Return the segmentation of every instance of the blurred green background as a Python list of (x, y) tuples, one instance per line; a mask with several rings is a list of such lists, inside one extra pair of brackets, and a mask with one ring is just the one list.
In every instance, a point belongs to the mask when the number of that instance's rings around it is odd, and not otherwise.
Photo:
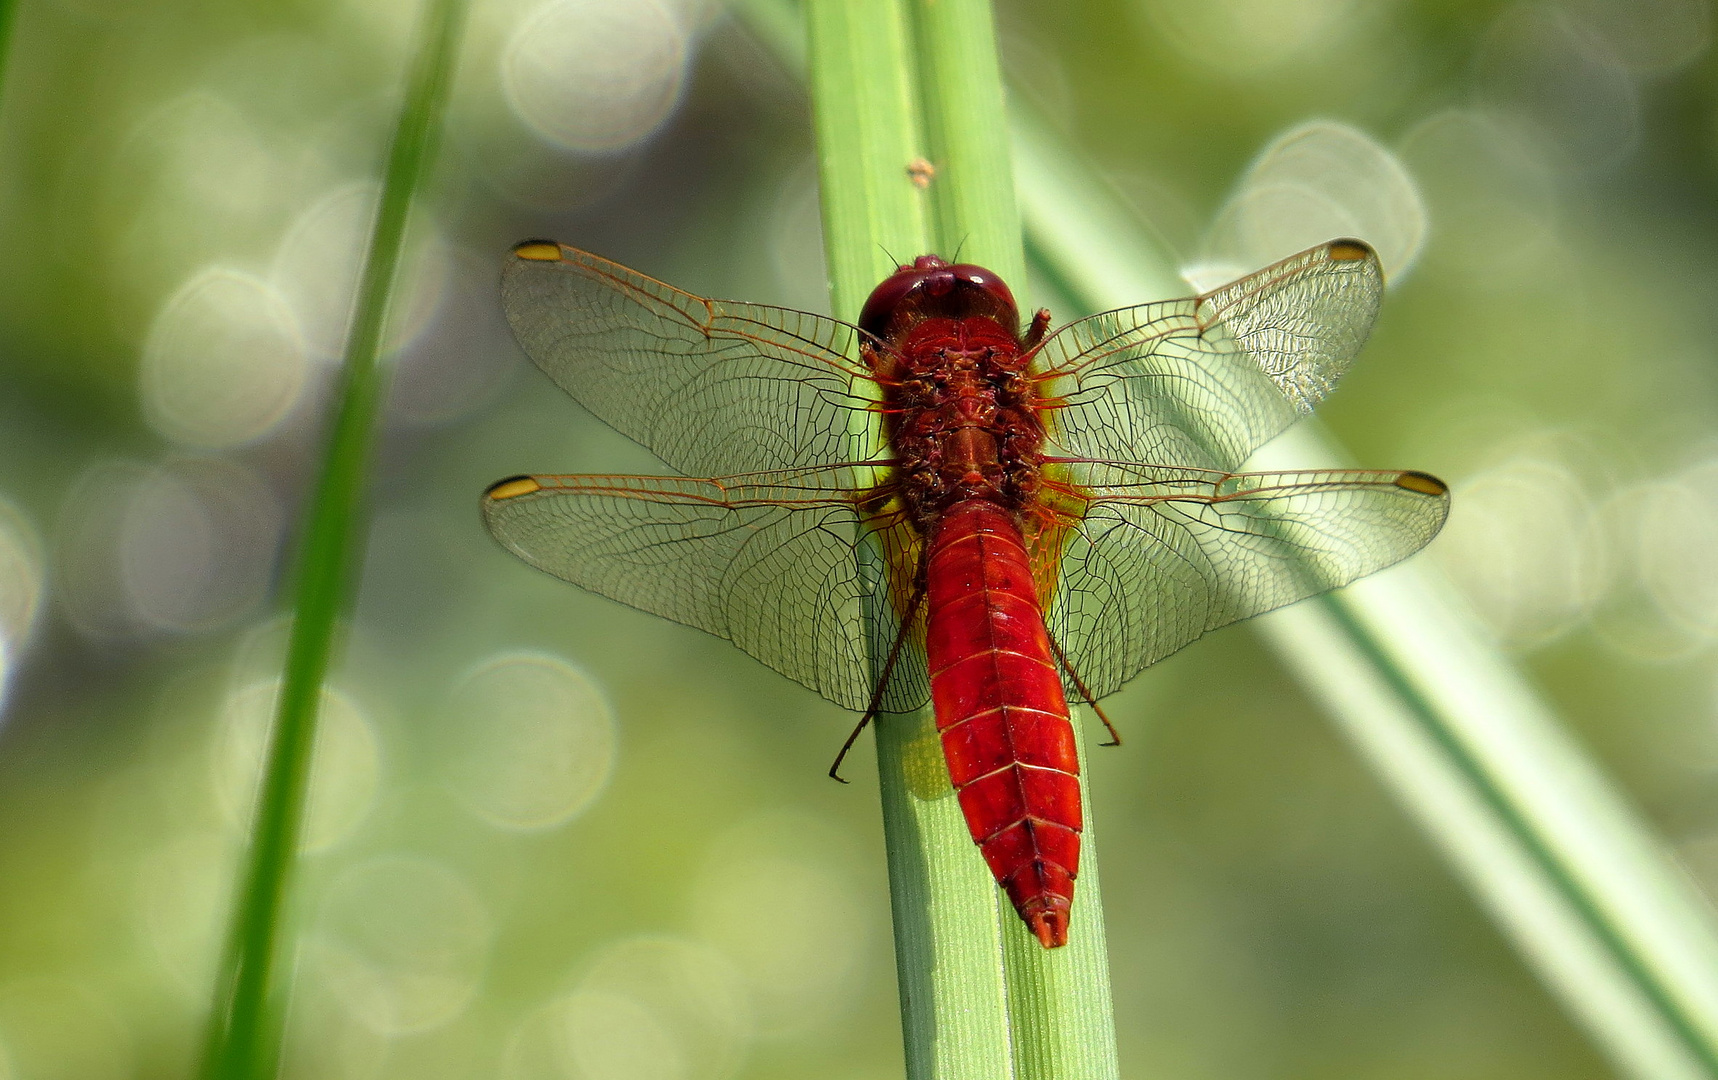
[[(628, 1080), (899, 1076), (901, 1061), (880, 829), (867, 740), (838, 787), (823, 774), (853, 718), (714, 639), (581, 593), (511, 560), (480, 528), (477, 493), (518, 471), (656, 471), (649, 455), (588, 417), (518, 355), (496, 310), (500, 255), (523, 236), (556, 236), (695, 291), (826, 311), (808, 114), (801, 89), (741, 24), (698, 0), (478, 0), (395, 331), (397, 360), (362, 586), (325, 716), (304, 874), (287, 1069), (292, 1077)], [(38, 0), (18, 7), (0, 101), (0, 1080), (119, 1080), (189, 1076), (284, 638), (277, 591), (306, 486), (417, 6), (413, 1)], [(1718, 223), (1718, 84), (1708, 0), (1577, 0), (1540, 4), (1331, 0), (1001, 3), (1003, 60), (1018, 93), (1058, 124), (1166, 236), (1198, 280), (1267, 246), (1279, 184), (1325, 195), (1395, 246), (1394, 285), (1371, 346), (1323, 415), (1363, 464), (1438, 472), (1457, 492), (1451, 525), (1427, 553), (1710, 889), (1718, 889)], [(1611, 1075), (1323, 718), (1244, 627), (1222, 631), (1144, 674), (1107, 706), (1129, 741), (1091, 765), (1124, 1074), (1164, 1078), (1585, 1078)], [(1315, 119), (1326, 153), (1253, 160), (1284, 133)]]

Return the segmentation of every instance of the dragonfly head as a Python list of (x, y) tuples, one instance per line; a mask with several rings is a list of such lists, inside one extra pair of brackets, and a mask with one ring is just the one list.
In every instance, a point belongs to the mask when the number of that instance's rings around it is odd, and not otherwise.
[(1010, 289), (994, 272), (974, 264), (951, 264), (937, 256), (926, 254), (903, 266), (875, 288), (862, 309), (858, 326), (883, 341), (917, 322), (932, 317), (962, 318), (980, 316), (998, 320), (1011, 334), (1018, 334), (1018, 310)]

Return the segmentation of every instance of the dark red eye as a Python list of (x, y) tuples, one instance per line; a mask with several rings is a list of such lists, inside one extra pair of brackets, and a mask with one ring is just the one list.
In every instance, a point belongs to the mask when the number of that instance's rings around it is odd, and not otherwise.
[(1011, 327), (1018, 325), (1017, 307), (1011, 291), (998, 275), (987, 269), (973, 264), (949, 264), (934, 255), (923, 255), (915, 259), (912, 265), (904, 266), (876, 287), (863, 307), (858, 326), (880, 339), (885, 337), (896, 314), (910, 306), (927, 315), (937, 313), (937, 301), (951, 296), (962, 286), (979, 288), (1003, 309), (995, 314)]

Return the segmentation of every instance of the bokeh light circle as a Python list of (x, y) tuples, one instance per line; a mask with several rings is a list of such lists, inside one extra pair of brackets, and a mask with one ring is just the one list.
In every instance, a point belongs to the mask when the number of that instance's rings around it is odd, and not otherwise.
[(585, 672), (561, 659), (539, 652), (504, 653), (482, 663), (459, 682), (450, 695), (447, 714), (451, 747), (446, 756), (446, 782), (472, 810), (495, 826), (512, 829), (543, 829), (563, 823), (591, 804), (604, 789), (614, 765), (617, 738), (614, 718), (604, 693)]
[(1428, 232), (1426, 211), (1413, 177), (1392, 152), (1355, 127), (1330, 121), (1315, 121), (1286, 131), (1261, 152), (1218, 214), (1203, 245), (1200, 264), (1184, 272), (1197, 289), (1207, 290), (1335, 237), (1356, 237), (1372, 244), (1379, 256), (1388, 282), (1396, 282), (1414, 265)]
[(629, 996), (596, 992), (575, 993), (565, 1004), (569, 1054), (579, 1075), (595, 1080), (687, 1080), (691, 1071), (688, 1049), (655, 1012)]
[[(292, 165), (294, 132), (252, 109), (241, 91), (236, 99), (204, 77), (134, 88), (139, 106), (156, 90), (167, 94), (144, 109), (122, 138), (89, 132), (88, 160), (67, 167), (86, 180), (63, 189), (55, 215), (61, 235), (102, 236), (103, 257), (88, 261), (105, 286), (108, 301), (122, 304), (127, 324), (157, 316), (164, 295), (194, 278), (199, 271), (270, 244), (298, 188)], [(66, 257), (78, 258), (79, 245), (62, 245)]]
[(394, 1035), (425, 1032), (443, 1026), (460, 1015), (473, 1000), (487, 965), (493, 929), (487, 906), (462, 876), (440, 862), (404, 854), (386, 854), (349, 868), (330, 885), (322, 901), (310, 949), (315, 973), (352, 1015), (374, 1031)]
[[(270, 267), (270, 280), (293, 312), (314, 358), (328, 360), (343, 357), (380, 194), (380, 185), (372, 181), (354, 181), (332, 187), (299, 214), (280, 241)], [(412, 232), (408, 237), (388, 320), (384, 349), (391, 352), (410, 343), (424, 330), (442, 301), (450, 273), (450, 252), (436, 235)]]
[(773, 1036), (803, 1033), (829, 1021), (852, 992), (860, 974), (870, 929), (841, 836), (823, 822), (794, 812), (768, 812), (743, 819), (723, 832), (713, 844), (695, 889), (693, 924), (700, 937), (732, 957), (750, 987), (760, 1033)]
[(648, 137), (668, 118), (681, 96), (688, 51), (687, 33), (671, 12), (655, 0), (614, 3), (607, 0), (553, 0), (522, 21), (505, 48), (500, 64), (504, 93), (518, 117), (543, 139), (562, 148), (593, 153), (620, 152)]
[(1507, 644), (1525, 648), (1545, 644), (1582, 622), (1606, 583), (1609, 552), (1599, 520), (1581, 482), (1567, 466), (1556, 460), (1521, 457), (1498, 464), (1454, 485), (1450, 518), (1432, 550), (1484, 622)]
[(210, 630), (234, 621), (259, 604), (267, 592), (284, 517), (270, 486), (256, 471), (235, 461), (213, 457), (171, 460), (153, 468), (122, 460), (93, 464), (69, 486), (56, 532), (56, 565), (62, 611), (81, 634), (94, 639), (130, 639)]
[(1563, 0), (1562, 7), (1586, 29), (1604, 40), (1623, 65), (1638, 73), (1664, 73), (1683, 66), (1700, 57), (1712, 44), (1713, 24), (1710, 0)]
[(12, 676), (15, 665), (15, 649), (4, 636), (0, 636), (0, 718), (4, 717), (9, 696)]
[(1718, 462), (1709, 462), (1680, 473), (1661, 489), (1651, 518), (1641, 523), (1639, 535), (1642, 541), (1638, 570), (1642, 583), (1668, 621), (1707, 641), (1718, 640), (1718, 543)]
[(1566, 11), (1549, 4), (1517, 4), (1504, 9), (1494, 21), (1476, 55), (1475, 65), (1480, 99), (1490, 107), (1510, 113), (1529, 130), (1562, 151), (1567, 166), (1606, 170), (1623, 161), (1639, 143), (1641, 124), (1640, 92), (1634, 77), (1605, 40), (1591, 32)]
[(284, 516), (268, 484), (254, 471), (236, 462), (211, 458), (175, 462), (144, 475), (126, 501), (120, 522), (118, 552), (121, 584), (133, 618), (150, 627), (171, 632), (195, 632), (223, 625), (259, 604), (266, 592)]
[(308, 384), (309, 356), (290, 308), (275, 288), (255, 276), (220, 266), (210, 266), (192, 276), (161, 308), (145, 341), (139, 372), (140, 394), (147, 420), (164, 438), (197, 447), (231, 447), (256, 440), (270, 433), (298, 402)]
[(1609, 592), (1595, 614), (1594, 623), (1601, 640), (1625, 656), (1661, 663), (1685, 659), (1718, 641), (1718, 565), (1711, 556), (1718, 542), (1718, 463), (1707, 462), (1667, 478), (1631, 485), (1614, 492), (1602, 507), (1602, 517), (1616, 553), (1616, 572)]
[[(351, 697), (336, 688), (323, 689), (312, 766), (308, 812), (300, 847), (307, 852), (325, 850), (350, 835), (371, 809), (379, 781), (381, 750), (372, 724)], [(223, 706), (211, 758), (213, 784), (226, 820), (236, 832), (248, 828), (277, 704), (279, 679), (254, 682), (230, 695)]]
[(1331, 48), (1344, 37), (1343, 31), (1357, 5), (1356, 0), (1137, 0), (1139, 9), (1163, 38), (1187, 59), (1218, 72), (1242, 76), (1262, 74), (1290, 62)]
[(44, 590), (45, 576), (40, 542), (32, 524), (22, 511), (0, 497), (0, 717), (4, 714), (11, 671), (30, 639)]
[(1447, 109), (1420, 121), (1402, 140), (1402, 155), (1414, 172), (1438, 226), (1430, 241), (1427, 258), (1438, 270), (1460, 274), (1462, 279), (1488, 283), (1532, 278), (1555, 253), (1563, 200), (1557, 175), (1534, 140), (1526, 137), (1504, 118), (1473, 109)]
[(432, 323), (400, 353), (390, 389), (388, 420), (423, 428), (451, 423), (479, 412), (496, 398), (513, 375), (522, 368), (522, 354), (513, 342), (495, 293), (495, 259), (492, 253), (481, 255), (462, 248), (450, 251), (451, 283)]
[(706, 945), (674, 937), (651, 935), (622, 940), (605, 948), (590, 961), (575, 989), (559, 1003), (564, 1038), (559, 1051), (567, 1076), (593, 1080), (722, 1080), (737, 1071), (751, 1042), (753, 1031), (745, 980), (727, 957)]

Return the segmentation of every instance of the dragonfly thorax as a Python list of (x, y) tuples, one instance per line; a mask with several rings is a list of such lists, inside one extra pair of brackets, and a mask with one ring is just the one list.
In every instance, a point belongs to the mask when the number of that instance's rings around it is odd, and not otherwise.
[(885, 391), (886, 428), (897, 465), (900, 490), (912, 522), (923, 535), (952, 506), (973, 498), (996, 503), (1017, 514), (1037, 490), (1043, 428), (1037, 417), (1015, 302), (1007, 285), (990, 270), (969, 264), (950, 264), (934, 256), (922, 256), (877, 286), (865, 305), (859, 325), (876, 339), (865, 344), (866, 359)]
[(975, 315), (958, 319), (942, 317), (922, 319), (896, 341), (886, 355), (877, 358), (884, 375), (889, 433), (899, 472), (902, 493), (912, 518), (923, 532), (954, 504), (977, 498), (1017, 511), (1026, 506), (1037, 486), (1044, 432), (1033, 407), (1034, 390), (1024, 371), (1021, 341), (991, 317)]

